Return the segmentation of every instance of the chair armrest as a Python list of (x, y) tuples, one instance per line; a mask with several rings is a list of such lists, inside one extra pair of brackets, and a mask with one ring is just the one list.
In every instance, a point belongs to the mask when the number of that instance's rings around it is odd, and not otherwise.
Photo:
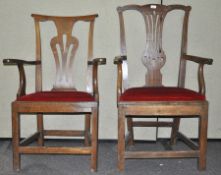
[(37, 65), (41, 64), (41, 61), (28, 61), (17, 59), (3, 59), (3, 64), (6, 65), (16, 65), (18, 66), (19, 74), (19, 88), (17, 92), (17, 98), (22, 96), (26, 94), (26, 77), (24, 67), (24, 65)]
[(41, 64), (41, 61), (29, 61), (17, 59), (3, 59), (3, 64), (6, 65), (16, 65), (20, 64), (27, 65), (36, 65)]
[(92, 65), (93, 66), (92, 71), (92, 79), (93, 91), (93, 95), (95, 98), (97, 102), (99, 102), (99, 98), (98, 83), (98, 65), (105, 65), (106, 63), (106, 58), (95, 58), (91, 61), (88, 61), (88, 65)]
[(124, 56), (116, 56), (113, 63), (116, 64), (122, 64), (124, 60), (127, 60), (127, 56), (123, 55)]
[(213, 61), (213, 59), (204, 58), (196, 56), (188, 55), (184, 55), (183, 57), (185, 60), (192, 61), (199, 64), (198, 71), (198, 79), (199, 93), (203, 94), (204, 96), (206, 93), (206, 88), (204, 76), (204, 66), (205, 64), (210, 65), (212, 65)]
[(192, 61), (196, 63), (203, 64), (205, 64), (212, 65), (213, 61), (213, 59), (206, 58), (190, 55), (184, 55), (183, 59), (184, 58), (186, 60)]

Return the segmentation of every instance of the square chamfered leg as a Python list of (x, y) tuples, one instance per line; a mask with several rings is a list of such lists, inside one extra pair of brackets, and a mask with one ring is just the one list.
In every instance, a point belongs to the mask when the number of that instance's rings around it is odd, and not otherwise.
[(38, 141), (38, 145), (40, 146), (44, 146), (44, 127), (43, 118), (43, 114), (37, 114), (37, 130), (39, 134)]
[(85, 146), (89, 146), (90, 144), (90, 132), (91, 118), (90, 114), (86, 114), (85, 117), (85, 123), (84, 138), (84, 142)]
[(128, 145), (134, 145), (134, 134), (133, 123), (133, 119), (131, 118), (127, 118), (127, 122), (128, 134), (129, 134), (128, 137), (129, 135)]
[(20, 171), (20, 164), (21, 164), (20, 162), (21, 160), (20, 156), (21, 158), (19, 151), (20, 134), (20, 116), (18, 112), (16, 112), (12, 107), (12, 138), (13, 154), (13, 170), (16, 171)]
[(205, 106), (204, 110), (201, 115), (199, 121), (199, 170), (205, 170), (206, 168), (206, 160), (207, 144), (207, 138), (208, 122), (208, 108), (206, 107)]
[(96, 172), (97, 170), (97, 161), (98, 145), (98, 110), (97, 108), (93, 108), (92, 111), (91, 118), (92, 116), (92, 130), (91, 147), (91, 170), (92, 172)]
[(124, 158), (125, 152), (125, 116), (124, 112), (123, 112), (121, 107), (119, 107), (118, 122), (118, 167), (119, 171), (123, 171), (125, 167), (125, 156)]
[(172, 145), (176, 144), (177, 136), (177, 134), (179, 130), (180, 120), (182, 119), (178, 118), (174, 118), (173, 120), (173, 124), (171, 132), (171, 136), (170, 143)]

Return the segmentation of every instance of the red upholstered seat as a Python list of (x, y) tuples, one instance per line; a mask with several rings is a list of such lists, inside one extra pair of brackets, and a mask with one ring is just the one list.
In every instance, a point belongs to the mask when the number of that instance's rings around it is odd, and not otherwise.
[(139, 87), (135, 88), (132, 88), (128, 89), (121, 95), (120, 100), (121, 101), (186, 101), (201, 100), (199, 101), (205, 100), (205, 96), (199, 93), (188, 89), (173, 87)]
[(82, 102), (91, 101), (95, 101), (95, 98), (90, 94), (85, 92), (77, 91), (67, 91), (63, 92), (59, 91), (45, 91), (41, 92), (38, 92), (26, 95), (21, 97), (16, 100), (19, 101), (48, 101), (65, 102)]

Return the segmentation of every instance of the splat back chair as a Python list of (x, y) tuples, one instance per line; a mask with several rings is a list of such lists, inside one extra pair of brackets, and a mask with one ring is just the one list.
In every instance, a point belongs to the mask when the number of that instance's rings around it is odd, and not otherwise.
[[(157, 158), (161, 157), (166, 158), (191, 157), (195, 157), (199, 159), (199, 169), (205, 169), (206, 165), (207, 134), (208, 108), (208, 103), (205, 96), (205, 85), (203, 71), (204, 64), (212, 64), (213, 60), (189, 55), (187, 55), (187, 34), (189, 13), (191, 8), (192, 7), (180, 5), (163, 5), (149, 4), (144, 6), (134, 5), (129, 5), (117, 8), (120, 24), (120, 32), (121, 56), (117, 56), (114, 60), (114, 64), (116, 64), (118, 69), (117, 87), (118, 123), (118, 166), (119, 170), (123, 170), (125, 165), (125, 159), (132, 158)], [(142, 63), (147, 69), (145, 86), (139, 87), (129, 87), (128, 82), (128, 68), (127, 55), (126, 40), (124, 20), (124, 12), (131, 10), (139, 12), (144, 19), (146, 30), (146, 44), (143, 48), (145, 49), (142, 56)], [(166, 61), (166, 56), (162, 44), (162, 33), (164, 20), (167, 14), (175, 10), (180, 10), (184, 12), (182, 31), (182, 39), (178, 83), (176, 87), (168, 87), (162, 85), (162, 78), (161, 69), (164, 65)], [(175, 142), (178, 135), (192, 150), (173, 151), (129, 151), (125, 149), (125, 142), (131, 145), (134, 141), (134, 127), (172, 127), (171, 136), (171, 145), (176, 143)], [(194, 117), (199, 118), (199, 145), (194, 142), (178, 131), (181, 118), (187, 118), (189, 117)], [(199, 64), (198, 74), (199, 92), (188, 89), (185, 88), (185, 76), (186, 62), (189, 61)], [(141, 121), (134, 121), (134, 117), (145, 118), (151, 118), (155, 117), (166, 118), (170, 117), (173, 118), (173, 122)], [(127, 120), (128, 135), (125, 137), (125, 120)]]
[[(13, 59), (4, 59), (4, 65), (17, 65), (19, 69), (20, 79), (20, 86), (17, 95), (17, 99), (12, 104), (12, 121), (13, 153), (13, 166), (14, 170), (20, 170), (20, 154), (86, 154), (91, 155), (91, 170), (96, 172), (97, 166), (97, 151), (98, 129), (98, 112), (99, 100), (97, 75), (98, 71), (98, 65), (105, 64), (107, 59), (103, 58), (93, 58), (93, 35), (95, 18), (99, 15), (94, 15), (71, 17), (62, 17), (38, 15), (34, 14), (31, 16), (34, 18), (36, 34), (36, 61), (28, 61)], [(52, 50), (56, 67), (56, 75), (55, 82), (51, 91), (43, 91), (42, 86), (42, 47), (41, 49), (42, 43), (40, 33), (40, 28), (42, 22), (53, 22), (54, 26), (56, 27), (57, 35), (53, 37), (48, 45)], [(81, 43), (79, 42), (78, 38), (72, 35), (73, 28), (78, 25), (78, 22), (86, 22), (89, 26), (89, 31), (86, 32), (86, 37), (88, 34), (88, 45), (85, 50), (87, 54), (87, 58), (81, 58), (81, 60), (88, 64), (85, 79), (87, 79), (87, 91), (78, 91), (73, 82), (73, 64), (78, 47)], [(69, 114), (63, 116), (74, 115), (75, 117), (85, 115), (85, 126), (84, 130), (48, 130), (44, 129), (43, 120), (43, 114)], [(44, 136), (81, 136), (85, 137), (85, 145), (80, 147), (50, 147), (44, 146)], [(37, 114), (37, 132), (20, 142), (20, 114), (33, 114)], [(30, 94), (26, 94), (26, 80), (24, 68), (24, 65), (36, 65), (36, 92)], [(38, 146), (30, 146), (28, 145), (37, 139), (38, 142)], [(64, 36), (66, 37), (66, 41), (64, 40)]]

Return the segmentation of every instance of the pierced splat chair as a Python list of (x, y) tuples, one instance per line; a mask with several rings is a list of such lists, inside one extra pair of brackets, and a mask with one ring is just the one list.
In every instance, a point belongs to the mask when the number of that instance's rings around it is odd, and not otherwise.
[[(20, 170), (20, 158), (21, 154), (76, 154), (91, 155), (91, 171), (97, 171), (97, 153), (98, 131), (98, 109), (99, 105), (98, 82), (97, 76), (98, 74), (98, 66), (106, 63), (106, 58), (93, 58), (93, 38), (94, 24), (97, 14), (93, 15), (72, 17), (62, 17), (38, 15), (34, 14), (31, 16), (34, 18), (36, 34), (36, 61), (28, 61), (13, 59), (4, 59), (3, 62), (6, 65), (17, 65), (19, 70), (20, 78), (20, 84), (16, 100), (12, 102), (12, 128), (13, 150), (13, 166), (14, 170)], [(47, 22), (52, 22), (56, 28), (57, 35), (53, 37), (48, 45), (52, 50), (56, 67), (56, 80), (51, 91), (44, 91), (42, 88), (42, 44), (40, 31), (41, 24)], [(73, 28), (78, 25), (79, 22), (86, 22), (89, 27), (89, 32), (86, 32), (86, 37), (88, 34), (88, 45), (85, 50), (87, 54), (87, 59), (81, 59), (87, 63), (87, 76), (85, 76), (87, 83), (86, 91), (78, 91), (73, 81), (73, 66), (78, 47), (81, 44), (76, 36), (72, 36)], [(43, 120), (43, 114), (51, 115), (56, 114), (67, 114), (66, 116), (70, 117), (70, 114), (78, 118), (80, 114), (85, 116), (85, 126), (84, 130), (50, 130), (44, 129)], [(70, 137), (75, 136), (81, 136), (85, 138), (85, 145), (77, 147), (52, 147), (44, 146), (44, 136), (66, 136)], [(37, 114), (37, 132), (20, 142), (20, 114)], [(35, 65), (36, 69), (36, 92), (30, 94), (26, 94), (26, 78), (24, 69), (24, 65)], [(29, 144), (36, 140), (37, 140), (38, 146), (33, 146)]]
[[(208, 102), (205, 95), (205, 85), (203, 71), (204, 64), (212, 64), (213, 59), (208, 59), (195, 56), (187, 55), (187, 44), (188, 20), (191, 7), (180, 5), (171, 5), (149, 4), (144, 6), (134, 5), (128, 5), (117, 8), (120, 24), (120, 34), (121, 56), (117, 56), (114, 60), (114, 64), (116, 64), (118, 69), (117, 88), (118, 122), (118, 166), (119, 170), (124, 170), (125, 164), (125, 159), (136, 158), (168, 158), (191, 157), (196, 157), (199, 161), (199, 169), (202, 170), (206, 168), (207, 131), (208, 117)], [(130, 87), (128, 84), (128, 71), (127, 52), (124, 19), (124, 12), (128, 11), (131, 10), (139, 12), (144, 19), (146, 30), (146, 42), (145, 49), (142, 56), (142, 63), (147, 69), (145, 86), (139, 87)], [(164, 20), (167, 14), (175, 10), (180, 10), (184, 12), (182, 31), (182, 39), (178, 83), (177, 87), (168, 87), (162, 85), (162, 78), (161, 69), (164, 65), (166, 61), (166, 56), (162, 44), (162, 33)], [(132, 151), (125, 148), (127, 142), (130, 145), (134, 143), (134, 127), (172, 127), (171, 136), (171, 145), (175, 144), (177, 136), (192, 149), (188, 150), (175, 150), (155, 151)], [(179, 132), (180, 118), (199, 117), (199, 144), (197, 144)], [(186, 64), (187, 60), (199, 64), (198, 75), (199, 90), (198, 92), (185, 88), (185, 74)], [(135, 121), (134, 118), (155, 118), (159, 118), (173, 118), (173, 122), (163, 121)], [(128, 134), (126, 138), (125, 134), (125, 119), (127, 122)]]

